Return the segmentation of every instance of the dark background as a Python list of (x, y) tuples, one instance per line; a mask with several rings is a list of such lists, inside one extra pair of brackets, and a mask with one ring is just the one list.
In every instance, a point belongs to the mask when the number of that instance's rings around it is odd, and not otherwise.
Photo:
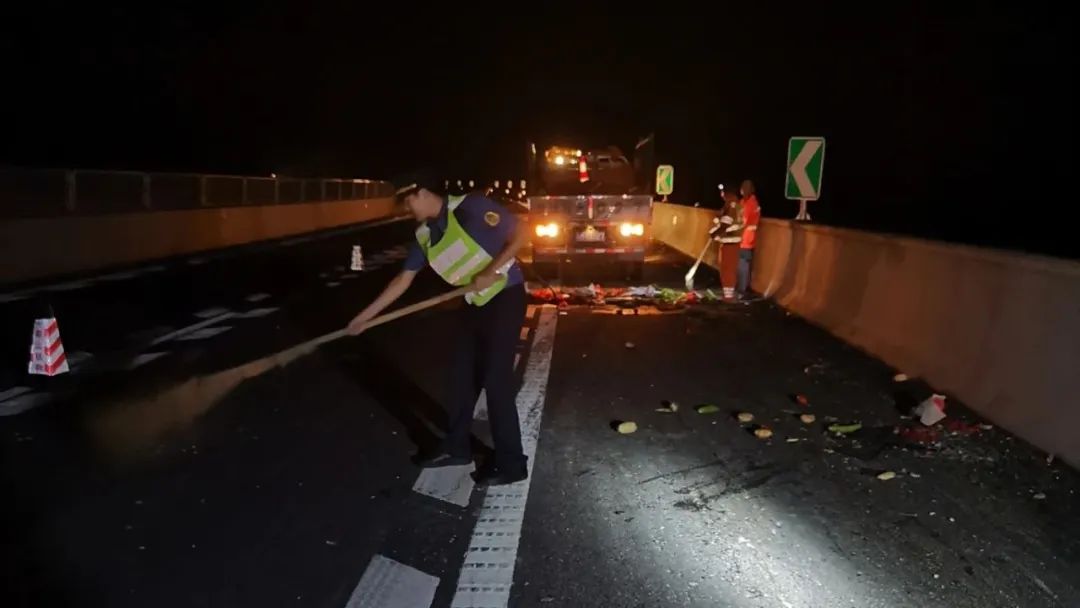
[(734, 184), (746, 176), (756, 181), (766, 215), (791, 217), (796, 205), (783, 199), (786, 140), (793, 135), (822, 135), (828, 139), (822, 199), (810, 208), (819, 222), (1075, 257), (1080, 253), (1071, 223), (1075, 100), (1072, 32), (1067, 18), (1031, 3), (944, 9), (925, 3), (874, 3), (854, 9), (810, 3), (678, 5), (574, 4), (431, 9), (416, 3), (388, 9), (341, 3), (131, 9), (48, 7), (9, 10), (1, 24), (0, 164), (254, 174), (280, 173), (342, 177), (387, 177), (414, 164), (435, 165), (462, 179), (522, 178), (525, 144), (530, 138), (579, 146), (615, 143), (629, 151), (638, 137), (655, 132), (658, 160), (676, 165), (675, 201), (716, 205), (716, 183)]

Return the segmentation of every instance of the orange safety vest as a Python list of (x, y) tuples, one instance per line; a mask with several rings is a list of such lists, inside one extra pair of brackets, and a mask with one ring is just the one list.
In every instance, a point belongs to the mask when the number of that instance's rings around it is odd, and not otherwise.
[(755, 195), (751, 195), (742, 200), (743, 208), (743, 217), (745, 226), (743, 232), (741, 246), (742, 249), (753, 249), (756, 242), (756, 236), (761, 213), (760, 206)]

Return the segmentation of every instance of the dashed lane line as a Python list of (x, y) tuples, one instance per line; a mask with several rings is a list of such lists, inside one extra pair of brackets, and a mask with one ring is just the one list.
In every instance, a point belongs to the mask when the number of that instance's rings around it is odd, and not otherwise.
[(222, 307), (213, 307), (206, 309), (194, 313), (195, 316), (201, 319), (206, 319), (224, 314), (232, 311)]
[(126, 367), (127, 370), (133, 370), (157, 359), (169, 354), (168, 350), (159, 352), (143, 353), (136, 356)]
[(232, 329), (232, 326), (219, 326), (217, 327), (208, 327), (199, 329), (185, 334), (176, 338), (179, 341), (192, 341), (208, 339), (226, 332)]
[(381, 555), (375, 555), (372, 559), (344, 608), (429, 608), (439, 583), (438, 578)]
[(278, 307), (266, 307), (262, 308), (257, 308), (241, 313), (236, 313), (235, 318), (244, 319), (260, 318), (269, 315), (281, 309)]
[(523, 448), (528, 460), (529, 478), (514, 485), (488, 487), (459, 576), (451, 608), (503, 608), (508, 605), (524, 515), (535, 457), (542, 413), (551, 364), (557, 315), (554, 306), (544, 306), (541, 310), (522, 384), (517, 397), (517, 406), (522, 429)]
[(212, 325), (216, 323), (233, 317), (236, 313), (228, 312), (179, 329), (154, 339), (150, 344), (153, 345), (159, 344)]

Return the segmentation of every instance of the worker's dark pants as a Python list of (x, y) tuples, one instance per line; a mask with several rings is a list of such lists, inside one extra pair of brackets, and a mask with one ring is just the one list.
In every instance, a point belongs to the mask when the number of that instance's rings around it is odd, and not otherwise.
[(754, 252), (754, 249), (740, 249), (739, 253), (738, 274), (736, 290), (737, 294), (742, 296), (747, 294), (750, 286), (751, 278), (752, 261)]
[(510, 471), (525, 467), (516, 402), (516, 389), (513, 365), (516, 346), (520, 338), (520, 329), (524, 322), (526, 303), (526, 293), (523, 285), (519, 284), (506, 288), (483, 306), (465, 305), (460, 313), (460, 333), (451, 371), (448, 432), (444, 444), (445, 452), (457, 456), (471, 456), (469, 441), (475, 405), (481, 389), (486, 391), (488, 415), (495, 448), (495, 464), (501, 469)]

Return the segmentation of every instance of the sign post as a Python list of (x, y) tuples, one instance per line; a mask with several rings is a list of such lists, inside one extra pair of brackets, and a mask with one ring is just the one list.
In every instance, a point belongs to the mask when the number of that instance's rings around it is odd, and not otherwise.
[(795, 219), (805, 221), (811, 220), (807, 207), (807, 202), (819, 200), (825, 153), (825, 139), (821, 137), (791, 137), (789, 141), (787, 156), (787, 167), (785, 193), (787, 200), (800, 200), (800, 210)]
[(671, 165), (658, 165), (656, 172), (656, 194), (664, 197), (664, 202), (667, 202), (667, 196), (673, 192), (674, 180), (674, 167)]

